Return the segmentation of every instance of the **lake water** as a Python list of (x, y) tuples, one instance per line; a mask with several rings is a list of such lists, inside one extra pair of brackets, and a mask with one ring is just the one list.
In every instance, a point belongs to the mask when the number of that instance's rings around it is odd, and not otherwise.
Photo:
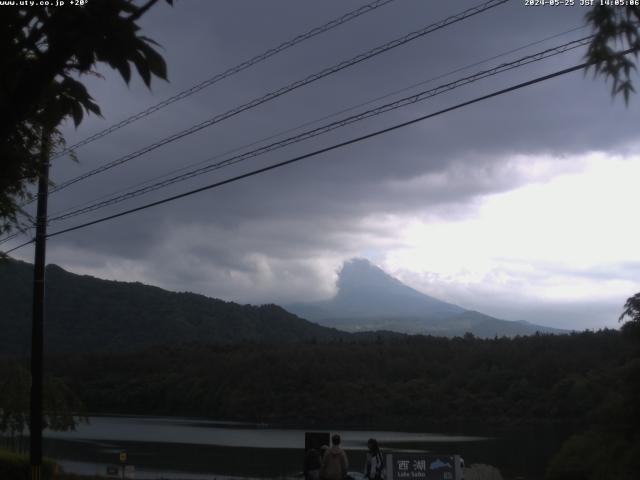
[[(46, 455), (59, 461), (66, 471), (92, 475), (106, 475), (107, 465), (117, 465), (120, 451), (125, 450), (128, 455), (128, 463), (135, 465), (135, 479), (212, 479), (246, 477), (259, 478), (292, 477), (302, 471), (302, 464), (305, 430), (280, 428), (272, 426), (169, 417), (101, 416), (89, 418), (89, 424), (83, 424), (74, 432), (45, 432), (44, 448)], [(522, 477), (529, 479), (542, 478), (546, 461), (559, 444), (554, 435), (531, 434), (469, 435), (392, 431), (354, 430), (341, 430), (342, 443), (350, 459), (350, 470), (361, 472), (365, 457), (367, 440), (372, 437), (377, 439), (385, 452), (421, 452), (461, 454), (468, 464), (483, 463), (499, 466), (506, 478)]]

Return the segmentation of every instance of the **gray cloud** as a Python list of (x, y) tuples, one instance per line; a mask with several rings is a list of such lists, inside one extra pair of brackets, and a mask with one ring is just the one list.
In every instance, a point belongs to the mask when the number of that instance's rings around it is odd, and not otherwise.
[[(333, 273), (342, 259), (368, 252), (378, 254), (400, 242), (384, 223), (376, 225), (373, 219), (408, 216), (454, 218), (472, 215), (481, 196), (509, 190), (535, 180), (513, 166), (513, 155), (556, 155), (557, 171), (572, 170), (571, 157), (592, 151), (623, 152), (637, 142), (638, 109), (612, 100), (605, 81), (578, 73), (497, 98), (280, 170), (51, 240), (50, 260), (75, 269), (244, 301), (312, 299), (331, 294)], [(51, 211), (61, 210), (239, 146), (460, 67), (580, 25), (586, 8), (527, 8), (520, 1), (507, 4), (337, 74), (163, 148), (52, 196)], [(112, 72), (101, 67), (105, 79), (87, 78), (90, 90), (104, 110), (105, 120), (89, 117), (79, 130), (66, 129), (71, 143), (289, 38), (362, 4), (355, 1), (343, 2), (248, 1), (235, 2), (177, 2), (175, 8), (157, 7), (144, 20), (145, 33), (162, 43), (172, 82), (155, 82), (150, 94), (137, 79), (128, 87)], [(59, 158), (52, 174), (60, 182), (360, 52), (471, 6), (477, 2), (413, 2), (394, 3), (298, 47), (79, 150), (80, 165)], [(61, 225), (68, 226), (231, 176), (443, 108), (581, 61), (581, 51), (483, 81), (414, 106), (245, 163)], [(448, 80), (584, 35), (583, 30), (455, 75)], [(506, 298), (494, 298), (517, 318), (523, 318), (514, 299), (512, 311)], [(549, 324), (561, 315), (550, 306)]]

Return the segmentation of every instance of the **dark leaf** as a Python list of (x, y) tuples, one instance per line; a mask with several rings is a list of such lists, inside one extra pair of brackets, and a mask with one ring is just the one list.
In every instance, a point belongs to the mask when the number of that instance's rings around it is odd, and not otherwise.
[(92, 98), (89, 98), (83, 105), (87, 111), (89, 111), (99, 116), (102, 116), (100, 108), (93, 100)]
[(136, 51), (132, 59), (132, 60), (144, 82), (149, 88), (151, 81), (151, 73), (146, 61), (140, 54), (140, 53)]
[(145, 58), (147, 64), (151, 72), (155, 75), (164, 80), (167, 80), (167, 69), (166, 64), (162, 56), (159, 54), (151, 47), (142, 41), (140, 41), (138, 45), (140, 50)]
[(129, 63), (126, 59), (123, 59), (116, 62), (116, 67), (127, 84), (129, 84), (131, 77), (131, 71)]
[(83, 118), (83, 111), (80, 103), (73, 101), (70, 102), (75, 128), (76, 127), (77, 128), (81, 122)]

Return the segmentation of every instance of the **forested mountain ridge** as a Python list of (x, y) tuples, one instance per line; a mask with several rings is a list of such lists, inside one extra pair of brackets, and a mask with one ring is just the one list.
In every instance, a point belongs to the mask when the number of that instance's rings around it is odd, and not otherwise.
[[(47, 352), (111, 352), (130, 351), (162, 344), (199, 343), (224, 344), (246, 342), (263, 343), (276, 342), (325, 341), (347, 337), (349, 334), (317, 325), (297, 317), (276, 305), (241, 305), (192, 293), (177, 293), (142, 284), (104, 280), (89, 276), (70, 273), (55, 265), (49, 265), (46, 271), (47, 291), (46, 295), (45, 348)], [(25, 355), (29, 352), (33, 265), (10, 259), (0, 260), (0, 338), (0, 353)]]
[(338, 275), (336, 296), (328, 300), (310, 303), (300, 303), (283, 306), (289, 311), (322, 325), (352, 332), (384, 330), (410, 334), (422, 334), (453, 337), (463, 335), (468, 332), (483, 338), (492, 338), (498, 336), (531, 335), (537, 333), (569, 333), (558, 329), (528, 323), (504, 320), (442, 301), (411, 288), (385, 272), (365, 259), (355, 258), (344, 263)]
[[(401, 337), (402, 333), (427, 333), (440, 336), (461, 336), (468, 332), (480, 337), (493, 338), (496, 334), (509, 336), (531, 334), (545, 329), (537, 326), (504, 321), (439, 301), (407, 287), (368, 263), (358, 266), (370, 275), (363, 276), (361, 272), (343, 271), (341, 291), (333, 304), (348, 312), (366, 312), (373, 308), (381, 314), (376, 317), (358, 317), (359, 327), (350, 329), (353, 333), (341, 331), (350, 326), (352, 318), (325, 318), (322, 326), (303, 319), (276, 305), (242, 305), (187, 292), (172, 292), (144, 284), (106, 280), (70, 273), (55, 265), (47, 266), (45, 345), (46, 352), (119, 352), (139, 350), (155, 345), (191, 343), (215, 344), (250, 343), (281, 343), (343, 340), (374, 341), (379, 337)], [(33, 268), (31, 264), (10, 259), (0, 259), (0, 349), (0, 353), (25, 355), (29, 352), (30, 336)], [(400, 308), (416, 316), (397, 317), (390, 314)], [(415, 314), (426, 307), (438, 313), (431, 317)]]

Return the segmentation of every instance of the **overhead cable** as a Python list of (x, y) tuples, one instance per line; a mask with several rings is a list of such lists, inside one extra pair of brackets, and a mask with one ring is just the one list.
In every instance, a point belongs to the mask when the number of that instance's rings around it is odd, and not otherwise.
[[(186, 197), (273, 170), (334, 150), (372, 138), (437, 116), (495, 97), (583, 69), (594, 62), (587, 62), (567, 68), (524, 82), (494, 92), (444, 109), (361, 136), (277, 163), (201, 187), (111, 215), (94, 220), (48, 234), (47, 239), (67, 233), (111, 220)], [(624, 54), (631, 53), (634, 49), (628, 49)]]
[[(511, 86), (438, 111), (430, 114), (425, 115), (339, 143), (277, 163), (201, 187), (140, 206), (71, 227), (47, 234), (47, 239), (98, 224), (167, 203), (244, 179), (286, 166), (312, 157), (375, 137), (440, 115), (466, 107), (473, 104), (536, 84), (583, 69), (596, 62), (592, 61), (570, 67)], [(35, 241), (33, 239), (6, 252), (10, 253)], [(621, 53), (625, 55), (634, 51), (634, 49), (629, 49)]]
[(433, 97), (480, 80), (564, 53), (586, 45), (590, 42), (591, 36), (576, 40), (500, 65), (412, 95), (345, 118), (256, 149), (251, 151), (234, 156), (220, 162), (205, 166), (133, 191), (62, 214), (49, 218), (50, 222), (64, 220), (122, 202), (168, 186), (173, 184), (193, 178), (290, 145), (315, 137), (360, 121), (386, 113)]
[(6, 243), (8, 241), (16, 237), (22, 233), (23, 232), (18, 231), (2, 239), (0, 239), (0, 244)]
[(35, 240), (33, 239), (31, 239), (11, 249), (4, 252), (5, 255), (9, 255), (8, 254), (30, 244), (35, 242)]
[(269, 58), (309, 39), (337, 27), (389, 3), (395, 0), (377, 0), (349, 12), (324, 24), (310, 30), (263, 52), (250, 59), (213, 76), (154, 105), (80, 141), (55, 154), (52, 158), (56, 158), (110, 134), (124, 127), (150, 115), (164, 108), (173, 103), (188, 97), (222, 80), (238, 73)]
[(106, 194), (85, 202), (68, 207), (51, 215), (56, 217), (65, 213), (70, 212), (114, 196), (158, 181), (229, 155), (261, 144), (268, 141), (335, 117), (372, 104), (376, 102), (433, 82), (451, 75), (525, 49), (530, 47), (586, 28), (586, 24), (562, 32), (492, 56), (438, 75), (377, 97), (303, 123), (244, 145), (236, 147), (203, 160), (189, 164), (165, 173)]
[(408, 34), (318, 72), (265, 95), (198, 124), (162, 139), (141, 149), (112, 161), (97, 168), (66, 181), (52, 188), (49, 193), (51, 194), (66, 188), (80, 181), (103, 172), (141, 156), (165, 145), (197, 132), (252, 108), (279, 97), (296, 89), (314, 82), (330, 75), (424, 36), (428, 34), (471, 17), (508, 2), (510, 0), (490, 0), (440, 21)]

